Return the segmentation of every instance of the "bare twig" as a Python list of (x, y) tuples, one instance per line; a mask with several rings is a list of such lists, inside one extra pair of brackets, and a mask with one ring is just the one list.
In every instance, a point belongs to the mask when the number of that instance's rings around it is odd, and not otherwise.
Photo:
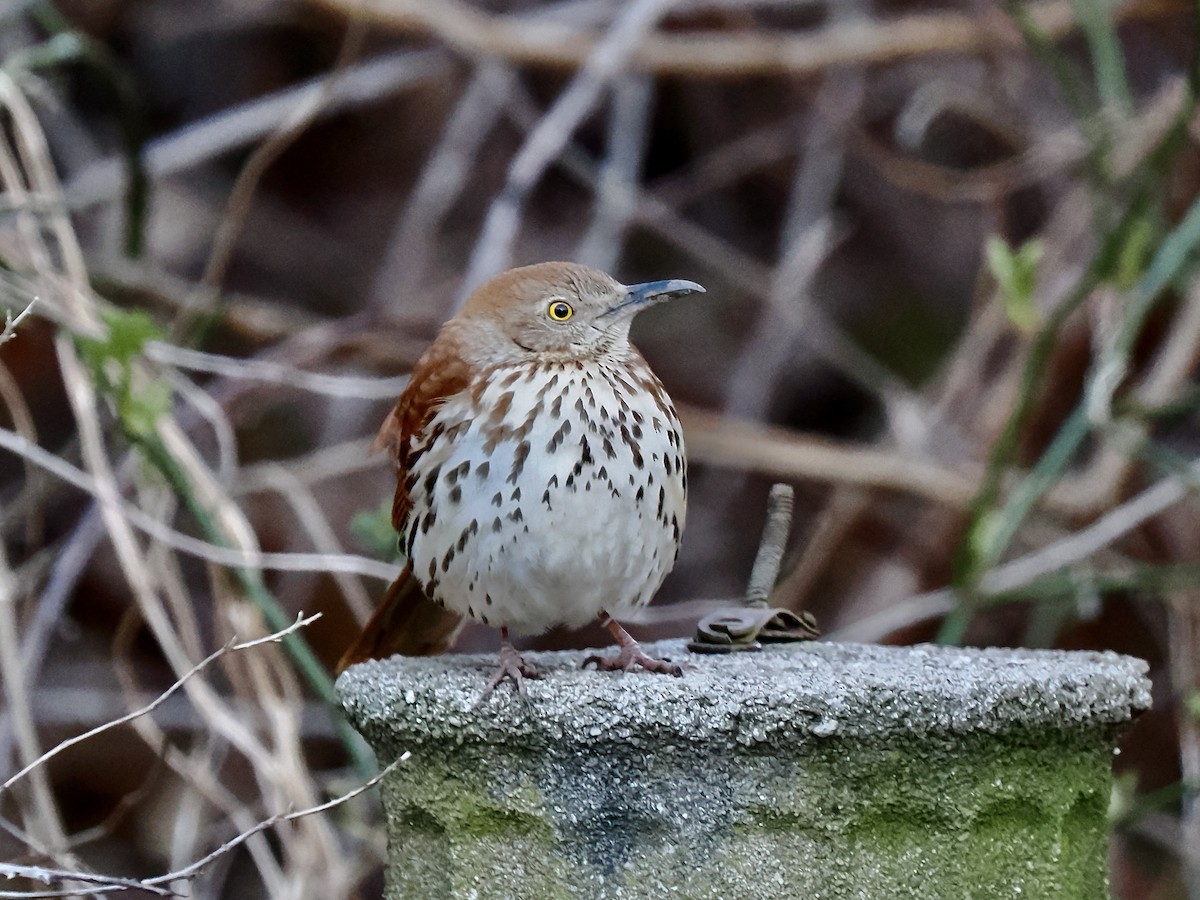
[(470, 168), (503, 113), (505, 98), (515, 82), (515, 73), (492, 61), (484, 61), (460, 97), (435, 147), (429, 155), (410, 198), (393, 231), (372, 285), (369, 307), (378, 312), (398, 302), (409, 302), (413, 291), (419, 286), (428, 268), (439, 227), (454, 203), (471, 182)]
[[(671, 203), (643, 189), (634, 194), (633, 222), (717, 271), (733, 285), (757, 300), (771, 301), (770, 291), (777, 278), (770, 268), (718, 235), (677, 213), (674, 207), (679, 184), (672, 182)], [(888, 408), (898, 418), (922, 407), (914, 393), (844, 334), (843, 330), (816, 305), (809, 305), (802, 314), (790, 305), (780, 304), (774, 311), (809, 329), (806, 338), (808, 348), (840, 373), (888, 403)], [(599, 178), (595, 163), (574, 145), (568, 145), (562, 152), (559, 161), (567, 174), (594, 190)], [(828, 236), (828, 228), (817, 227), (806, 237), (792, 261), (810, 261), (812, 249)], [(513, 119), (522, 127), (534, 127), (527, 102), (513, 106)]]
[(575, 130), (594, 108), (604, 90), (621, 71), (634, 50), (666, 12), (673, 0), (634, 0), (625, 6), (602, 40), (597, 43), (579, 72), (533, 129), (510, 164), (506, 185), (489, 210), (460, 292), (460, 303), (474, 287), (509, 264), (523, 206), (528, 195), (546, 169), (566, 146)]
[[(882, 64), (930, 54), (971, 54), (998, 46), (1017, 47), (1020, 37), (1015, 29), (998, 29), (983, 16), (955, 11), (917, 13), (890, 20), (845, 22), (802, 34), (746, 30), (721, 33), (663, 32), (643, 42), (628, 60), (631, 71), (705, 78), (733, 78), (754, 75), (811, 75), (831, 67)], [(603, 38), (592, 31), (557, 22), (531, 23), (507, 15), (489, 15), (458, 0), (440, 0), (436, 3), (402, 0), (377, 3), (361, 0), (323, 0), (327, 4), (356, 13), (371, 15), (399, 30), (432, 33), (467, 56), (503, 58), (512, 64), (577, 68), (585, 63)], [(1067, 35), (1079, 28), (1070, 1), (1048, 0), (1034, 4), (1029, 15), (1051, 40)], [(1178, 13), (1181, 5), (1157, 0), (1120, 3), (1112, 12), (1118, 20)]]
[(286, 118), (254, 150), (240, 169), (228, 196), (198, 285), (196, 300), (187, 307), (184, 316), (174, 324), (176, 333), (185, 331), (189, 322), (215, 304), (251, 207), (254, 195), (264, 174), (282, 155), (316, 120), (321, 110), (328, 102), (339, 78), (343, 75), (346, 67), (360, 51), (366, 36), (367, 26), (361, 17), (355, 16), (350, 19), (330, 76), (305, 93)]
[(350, 791), (331, 800), (300, 810), (273, 816), (261, 822), (248, 832), (244, 832), (201, 859), (182, 869), (167, 874), (144, 880), (147, 885), (156, 886), (168, 882), (193, 878), (198, 872), (217, 858), (233, 849), (254, 835), (283, 822), (290, 822), (335, 808), (369, 790), (385, 778), (396, 768), (410, 759), (412, 754), (406, 750), (402, 755), (382, 769), (377, 775)]
[[(395, 566), (364, 557), (350, 555), (336, 556), (300, 553), (270, 553), (221, 546), (183, 534), (121, 500), (118, 494), (111, 502), (118, 516), (160, 542), (186, 553), (222, 566), (290, 571), (342, 572), (363, 575), (389, 581), (395, 578)], [(21, 436), (6, 429), (0, 429), (0, 447), (23, 456), (75, 487), (99, 498), (101, 494), (100, 482), (51, 453), (31, 443)]]
[(72, 897), (99, 891), (120, 892), (130, 890), (144, 891), (154, 895), (167, 897), (176, 896), (175, 892), (161, 887), (146, 884), (137, 879), (126, 878), (35, 866), (0, 863), (0, 877), (9, 879), (22, 878), (41, 882), (49, 886), (73, 881), (82, 883), (80, 888), (59, 890), (0, 891), (0, 898), (37, 898)]
[[(279, 497), (291, 507), (296, 522), (322, 554), (329, 557), (346, 555), (340, 542), (324, 511), (309, 487), (289, 469), (277, 464), (267, 464), (260, 470), (264, 485), (274, 490)], [(360, 623), (366, 623), (374, 608), (374, 602), (360, 581), (345, 572), (333, 572), (332, 574), (349, 606)]]
[(50, 891), (0, 892), (0, 897), (27, 898), (67, 897), (90, 893), (96, 890), (119, 891), (135, 889), (149, 892), (159, 896), (177, 896), (179, 891), (163, 887), (174, 882), (186, 882), (191, 880), (212, 863), (255, 836), (279, 824), (292, 822), (330, 810), (347, 802), (373, 787), (412, 756), (406, 752), (373, 777), (352, 790), (330, 800), (300, 810), (273, 815), (238, 835), (189, 865), (166, 874), (139, 880), (0, 863), (0, 876), (12, 878), (18, 877), (35, 879), (47, 884), (55, 884), (70, 880), (85, 881), (87, 886), (74, 890)]
[(311, 485), (321, 481), (343, 477), (372, 469), (382, 469), (387, 462), (383, 456), (371, 453), (373, 444), (371, 438), (361, 438), (317, 449), (310, 453), (284, 461), (246, 465), (240, 469), (235, 489), (239, 494), (274, 489), (274, 480), (271, 470), (277, 465), (286, 465), (297, 480), (306, 485)]
[(168, 370), (166, 377), (182, 401), (193, 409), (212, 429), (216, 444), (216, 476), (222, 485), (227, 488), (234, 482), (238, 461), (237, 439), (234, 427), (219, 401), (209, 393), (199, 387), (179, 371), (173, 368)]
[(688, 407), (681, 409), (689, 454), (693, 460), (748, 469), (781, 478), (808, 479), (855, 484), (905, 491), (957, 508), (964, 508), (974, 494), (976, 480), (972, 477), (933, 464), (923, 459), (907, 457), (899, 453), (837, 444), (783, 428), (736, 421)]
[(243, 359), (181, 347), (157, 341), (147, 342), (145, 352), (150, 359), (187, 370), (219, 375), (233, 379), (244, 379), (289, 386), (332, 397), (362, 399), (395, 399), (408, 384), (408, 377), (374, 378), (306, 372), (292, 366), (267, 360)]
[[(94, 506), (81, 520), (56, 556), (49, 579), (41, 592), (39, 600), (22, 636), (22, 650), (19, 665), (23, 675), (30, 683), (38, 683), (52, 634), (87, 563), (103, 535), (103, 529)], [(16, 707), (10, 704), (9, 709), (0, 715), (0, 761), (9, 758), (11, 742), (14, 736), (9, 721)]]
[[(29, 440), (36, 443), (38, 434), (31, 408), (21, 391), (20, 386), (7, 365), (0, 359), (0, 397), (8, 410), (15, 430)], [(41, 544), (44, 516), (43, 509), (38, 505), (31, 509), (25, 524), (25, 538), (30, 547)], [(29, 463), (25, 461), (26, 481), (25, 490), (36, 492), (44, 489), (39, 472)]]
[[(315, 113), (319, 117), (373, 103), (447, 73), (452, 65), (443, 50), (404, 50), (364, 62), (335, 73), (317, 78), (215, 114), (148, 143), (144, 151), (144, 165), (150, 178), (162, 179), (261, 140), (293, 120), (298, 109), (311, 109), (315, 98), (324, 96)], [(67, 185), (66, 198), (71, 208), (78, 209), (116, 198), (122, 189), (124, 160), (116, 158), (99, 161), (78, 173)]]
[(165, 702), (190, 679), (227, 653), (240, 651), (282, 640), (286, 636), (295, 632), (320, 618), (322, 614), (318, 613), (307, 617), (300, 614), (292, 625), (266, 636), (243, 642), (232, 640), (190, 668), (170, 687), (151, 702), (140, 708), (60, 743), (17, 772), (0, 785), (0, 793), (8, 790), (18, 781), (34, 769), (73, 746), (149, 713)]
[(615, 269), (620, 254), (622, 238), (633, 217), (638, 184), (647, 146), (655, 93), (653, 81), (644, 76), (627, 76), (618, 80), (614, 87), (610, 112), (608, 154), (598, 173), (595, 208), (591, 224), (580, 245), (575, 257), (580, 262), (608, 271)]
[(1200, 475), (1200, 458), (1191, 464), (1188, 472), (1167, 477), (1102, 516), (1090, 525), (1040, 550), (998, 567), (983, 578), (981, 585), (986, 593), (995, 593), (1010, 590), (1029, 583), (1036, 578), (1087, 558), (1121, 538), (1180, 501), (1195, 489)]
[[(33, 720), (26, 676), (20, 665), (17, 639), (19, 634), (16, 611), (16, 581), (9, 567), (6, 553), (0, 544), (0, 673), (3, 677), (3, 694), (21, 759), (27, 763), (26, 770), (33, 769), (40, 760), (37, 732)], [(66, 833), (50, 785), (48, 774), (39, 769), (30, 784), (30, 801), (26, 806), (29, 811), (27, 826), (37, 841), (59, 851), (65, 849)], [(0, 765), (6, 762), (0, 757)], [(0, 792), (9, 786), (7, 782)]]
[[(1188, 473), (1169, 476), (1107, 513), (1092, 524), (1045, 547), (998, 566), (986, 573), (979, 582), (982, 595), (1012, 592), (1032, 583), (1039, 578), (1085, 560), (1127, 535), (1184, 498), (1200, 478), (1200, 458), (1191, 463)], [(877, 640), (892, 632), (945, 614), (955, 607), (955, 595), (950, 589), (941, 589), (890, 604), (886, 610), (849, 624), (829, 635), (832, 640)]]
[(32, 311), (37, 301), (35, 296), (15, 318), (10, 311), (6, 313), (5, 320), (2, 330), (0, 330), (0, 346), (16, 337), (16, 331), (19, 326)]

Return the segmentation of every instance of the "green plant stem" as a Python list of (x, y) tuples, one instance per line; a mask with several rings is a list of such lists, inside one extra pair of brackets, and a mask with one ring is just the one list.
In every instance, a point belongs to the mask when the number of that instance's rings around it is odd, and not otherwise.
[(1105, 122), (1097, 119), (1094, 95), (1075, 68), (1071, 59), (1059, 50), (1047, 34), (1039, 27), (1030, 13), (1027, 4), (1020, 2), (1010, 2), (1005, 6), (1017, 24), (1034, 55), (1048, 68), (1058, 83), (1065, 104), (1077, 121), (1087, 139), (1086, 172), (1090, 183), (1098, 190), (1102, 190), (1109, 184), (1104, 161), (1111, 144), (1111, 136)]
[[(956, 586), (960, 591), (960, 604), (945, 619), (936, 639), (944, 643), (960, 643), (978, 602), (974, 592), (979, 580), (1004, 554), (1020, 526), (1041, 496), (1059, 479), (1093, 426), (1087, 416), (1087, 398), (1075, 408), (1027, 478), (1023, 479), (1000, 510), (994, 511), (1005, 469), (1014, 454), (1020, 432), (1027, 419), (1049, 355), (1064, 319), (1108, 271), (1118, 241), (1127, 233), (1133, 218), (1128, 214), (1117, 229), (1111, 233), (1076, 290), (1038, 334), (1024, 370), (1017, 405), (991, 455), (984, 485), (972, 506), (972, 520), (956, 574)], [(1165, 239), (1135, 290), (1113, 350), (1119, 360), (1127, 358), (1150, 310), (1194, 255), (1200, 243), (1200, 198), (1176, 228)]]
[(1115, 23), (1111, 14), (1109, 5), (1101, 0), (1072, 0), (1072, 7), (1076, 18), (1080, 24), (1088, 44), (1096, 83), (1102, 105), (1126, 114), (1132, 110), (1133, 106)]
[[(375, 765), (363, 741), (346, 720), (331, 679), (302, 635), (294, 632), (283, 637), (281, 642), (305, 681), (326, 705), (335, 729), (360, 773), (369, 777), (375, 770)], [(201, 504), (182, 468), (157, 436), (130, 434), (130, 438), (167, 481), (189, 510), (210, 542), (222, 547), (230, 547), (210, 512)], [(269, 591), (259, 572), (234, 566), (232, 570), (246, 596), (260, 611), (268, 627), (279, 632), (292, 624), (292, 619)]]
[(142, 254), (144, 247), (144, 232), (150, 192), (150, 180), (143, 161), (143, 150), (149, 134), (144, 107), (134, 80), (115, 54), (104, 44), (76, 28), (52, 3), (44, 1), (31, 4), (29, 14), (51, 37), (38, 47), (32, 48), (19, 64), (29, 68), (45, 68), (69, 62), (77, 62), (89, 68), (98, 76), (99, 84), (108, 91), (116, 111), (115, 117), (120, 136), (126, 176), (124, 236), (124, 250), (128, 256), (136, 258)]
[[(1000, 508), (1001, 487), (1016, 457), (1020, 439), (1044, 382), (1044, 374), (1064, 323), (1101, 282), (1112, 277), (1128, 257), (1127, 246), (1147, 220), (1169, 165), (1186, 134), (1186, 127), (1197, 99), (1193, 93), (1183, 105), (1172, 128), (1130, 179), (1123, 206), (1115, 200), (1105, 204), (1111, 211), (1096, 218), (1117, 219), (1112, 228), (1105, 228), (1103, 242), (1074, 289), (1052, 312), (1033, 339), (1019, 383), (1014, 409), (990, 453), (983, 481), (970, 510), (966, 537), (955, 558), (952, 582), (959, 595), (959, 606), (944, 622), (938, 640), (957, 643), (962, 640), (978, 599), (975, 592), (982, 575), (1000, 560), (1023, 521), (1043, 493), (1057, 480), (1090, 430), (1086, 409), (1087, 398), (1069, 418), (1032, 472)], [(1108, 363), (1123, 366), (1149, 312), (1167, 285), (1179, 274), (1200, 239), (1200, 213), (1194, 205), (1180, 225), (1161, 243), (1148, 268), (1134, 288), (1130, 307)], [(1030, 42), (1045, 53), (1056, 54), (1019, 8), (1012, 13), (1025, 25)]]
[(1083, 567), (1066, 568), (1041, 577), (1021, 587), (986, 595), (980, 600), (979, 608), (987, 608), (1016, 603), (1042, 603), (1076, 599), (1084, 589), (1093, 594), (1134, 593), (1144, 595), (1158, 595), (1200, 585), (1200, 563), (1187, 562), (1164, 564), (1142, 564), (1096, 572)]

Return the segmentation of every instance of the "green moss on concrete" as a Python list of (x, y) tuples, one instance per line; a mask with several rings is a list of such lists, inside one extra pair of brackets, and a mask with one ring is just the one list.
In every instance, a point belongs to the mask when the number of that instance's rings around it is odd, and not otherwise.
[[(815, 900), (855, 896), (949, 898), (1005, 896), (1098, 898), (1105, 896), (1105, 813), (1109, 787), (1107, 763), (1112, 747), (1105, 735), (1079, 733), (1068, 736), (1027, 734), (1019, 744), (1006, 736), (978, 735), (950, 744), (942, 741), (872, 746), (837, 741), (786, 760), (765, 756), (710, 758), (682, 779), (717, 806), (706, 813), (673, 769), (630, 759), (620, 746), (589, 748), (608, 762), (583, 773), (571, 747), (543, 759), (517, 752), (479, 754), (463, 747), (430, 748), (428, 764), (415, 757), (385, 788), (394, 866), (425, 869), (419, 880), (431, 890), (430, 876), (446, 897), (619, 896), (622, 884), (676, 884), (666, 896), (793, 896), (796, 890)], [(640, 817), (619, 794), (662, 777), (690, 806)], [(594, 802), (573, 797), (566, 781), (609, 796), (596, 812)], [(578, 855), (563, 855), (560, 843), (573, 832)], [(681, 812), (708, 822), (696, 830), (678, 819)], [(563, 885), (589, 884), (588, 893), (569, 893)], [(529, 775), (547, 785), (539, 792)], [(589, 826), (596, 833), (580, 841)], [(428, 866), (431, 851), (440, 861)]]
[[(704, 674), (672, 679), (566, 671), (556, 693), (554, 672), (527, 704), (501, 697), (492, 708), (472, 709), (473, 661), (460, 682), (420, 677), (424, 660), (399, 661), (394, 669), (369, 669), (357, 685), (338, 684), (356, 721), (383, 755), (413, 754), (382, 786), (390, 837), (389, 898), (639, 897), (855, 898), (1101, 898), (1107, 895), (1105, 825), (1113, 741), (1122, 715), (1147, 702), (1138, 664), (1109, 656), (1040, 655), (1030, 668), (997, 666), (995, 654), (983, 655), (980, 671), (964, 673), (962, 652), (917, 652), (915, 670), (901, 651), (863, 648), (861, 658), (844, 649), (760, 657), (755, 685), (737, 677), (739, 665), (705, 661)], [(954, 687), (939, 687), (939, 662), (954, 662)]]

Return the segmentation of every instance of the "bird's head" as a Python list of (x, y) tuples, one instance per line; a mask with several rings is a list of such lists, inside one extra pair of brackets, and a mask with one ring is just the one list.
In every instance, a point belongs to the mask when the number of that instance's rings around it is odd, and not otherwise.
[(597, 359), (627, 349), (630, 323), (639, 311), (676, 296), (704, 292), (704, 288), (692, 281), (670, 280), (627, 286), (596, 269), (574, 263), (552, 262), (512, 269), (489, 280), (474, 291), (454, 321), (457, 327), (470, 330), (476, 350), (485, 358), (476, 362), (504, 362), (535, 358)]

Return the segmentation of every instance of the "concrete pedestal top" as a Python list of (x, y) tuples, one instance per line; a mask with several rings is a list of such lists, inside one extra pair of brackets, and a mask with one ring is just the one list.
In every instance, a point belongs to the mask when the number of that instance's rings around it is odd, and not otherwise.
[(393, 659), (354, 666), (338, 679), (338, 689), (351, 719), (384, 761), (412, 754), (382, 785), (390, 839), (388, 897), (923, 897), (1104, 897), (1107, 891), (1105, 823), (1114, 740), (1122, 725), (1151, 701), (1144, 662), (1115, 654), (818, 644), (771, 646), (758, 653), (696, 656), (677, 640), (645, 647), (687, 665), (683, 679), (645, 673), (603, 673), (579, 668), (589, 651), (527, 654), (546, 673), (520, 699), (507, 683), (475, 705), (496, 661), (492, 655)]

